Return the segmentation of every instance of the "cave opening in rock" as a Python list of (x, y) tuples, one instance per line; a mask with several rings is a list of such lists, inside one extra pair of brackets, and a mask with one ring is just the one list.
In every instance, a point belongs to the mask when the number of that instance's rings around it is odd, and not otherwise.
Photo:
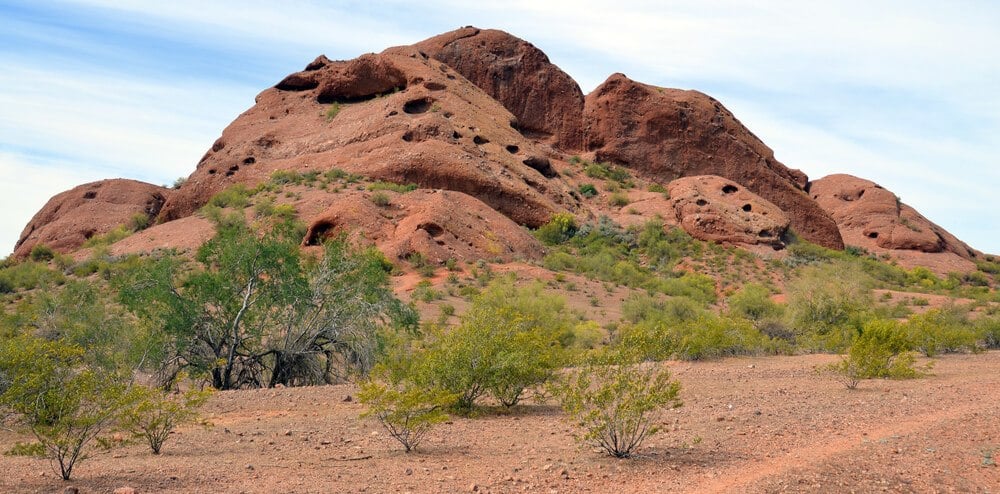
[(325, 221), (320, 221), (313, 225), (308, 232), (304, 244), (308, 246), (319, 246), (334, 233), (335, 224)]
[(419, 114), (427, 112), (431, 107), (433, 103), (433, 100), (427, 97), (408, 101), (404, 104), (403, 109), (404, 113), (411, 114)]
[(726, 184), (728, 185), (723, 186), (722, 191), (725, 194), (730, 194), (734, 193), (738, 191), (738, 187), (735, 187), (737, 186), (730, 184)]
[(740, 208), (745, 212), (751, 212), (752, 210), (752, 205), (750, 204), (745, 204)]

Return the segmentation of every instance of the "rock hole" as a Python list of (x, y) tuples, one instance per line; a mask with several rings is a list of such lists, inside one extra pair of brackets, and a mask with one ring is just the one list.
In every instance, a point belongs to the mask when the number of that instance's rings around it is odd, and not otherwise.
[(453, 115), (453, 113), (451, 112), (444, 112), (443, 115), (446, 118), (450, 119)]
[(741, 209), (745, 212), (750, 212), (752, 211), (752, 207), (751, 204), (744, 204)]
[(398, 115), (398, 112), (395, 110), (393, 110), (388, 113), (388, 116), (394, 116)]
[(452, 136), (455, 139), (460, 139), (462, 136), (459, 132), (455, 131), (453, 131)]
[(770, 232), (767, 230), (760, 230), (758, 233), (758, 237), (766, 238), (771, 236)]
[(403, 134), (402, 139), (403, 141), (408, 142), (412, 142), (414, 137), (412, 131), (408, 131)]
[(445, 84), (437, 82), (432, 81), (428, 81), (422, 85), (427, 89), (433, 91), (438, 91), (446, 89), (447, 87)]
[(299, 74), (292, 74), (284, 79), (275, 86), (276, 89), (286, 91), (305, 91), (314, 89), (318, 87), (319, 83), (315, 78), (301, 75)]
[(444, 233), (444, 229), (440, 226), (434, 223), (424, 223), (419, 225), (418, 225), (417, 229), (421, 229), (426, 231), (431, 237), (438, 237)]
[(96, 233), (96, 231), (91, 229), (91, 230), (84, 231), (83, 234), (84, 238), (88, 240), (92, 238)]
[(424, 82), (424, 79), (421, 77), (417, 77), (410, 81), (410, 84), (418, 85)]
[(452, 74), (446, 74), (446, 77), (450, 80), (454, 80), (456, 77)]
[(722, 189), (723, 194), (730, 194), (734, 193), (738, 191), (738, 188), (734, 185), (730, 184), (726, 184)]
[(86, 199), (92, 199), (96, 198), (96, 191), (89, 191), (84, 194), (83, 198)]
[(214, 142), (211, 149), (213, 152), (217, 152), (221, 150), (225, 147), (225, 142), (220, 138)]
[(537, 171), (545, 177), (548, 178), (553, 178), (559, 175), (558, 174), (551, 165), (549, 158), (535, 156), (531, 156), (523, 161), (522, 163)]
[(873, 239), (877, 239), (879, 235), (878, 232), (874, 232), (874, 231), (866, 234), (867, 237)]
[(304, 241), (305, 245), (310, 246), (317, 246), (322, 244), (325, 240), (331, 236), (335, 227), (333, 223), (325, 221), (320, 221), (313, 225), (309, 230)]
[(419, 99), (411, 100), (405, 103), (403, 107), (403, 111), (408, 114), (418, 114), (427, 112), (430, 108), (432, 104), (432, 100), (429, 98), (421, 98)]
[(229, 168), (225, 174), (225, 176), (231, 176), (235, 174), (235, 172), (239, 170), (239, 166), (238, 165), (234, 165)]
[(512, 153), (510, 154), (515, 154), (519, 152), (519, 147), (515, 145), (507, 145), (505, 148), (507, 152)]
[(254, 157), (248, 157), (243, 160), (243, 164), (248, 165), (254, 164), (256, 161)]
[(699, 199), (696, 201), (696, 205), (700, 206), (704, 206), (708, 204), (709, 203), (705, 200), (703, 199)]
[(490, 142), (489, 140), (479, 135), (475, 135), (477, 136), (474, 136), (473, 141), (476, 145), (482, 145)]
[(217, 173), (217, 170), (213, 169), (209, 169), (208, 172), (209, 175), (213, 175)]

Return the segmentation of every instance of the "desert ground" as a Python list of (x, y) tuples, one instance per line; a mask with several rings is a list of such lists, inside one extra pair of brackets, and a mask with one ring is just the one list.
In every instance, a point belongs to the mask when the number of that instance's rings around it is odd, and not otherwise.
[[(683, 407), (663, 412), (658, 421), (663, 430), (645, 443), (637, 457), (618, 461), (574, 440), (575, 430), (554, 403), (526, 404), (507, 412), (485, 408), (472, 418), (457, 418), (434, 429), (417, 452), (405, 454), (374, 419), (358, 419), (365, 407), (354, 398), (356, 387), (348, 385), (224, 392), (215, 394), (203, 410), (207, 424), (184, 426), (172, 436), (158, 457), (138, 442), (108, 451), (97, 451), (77, 465), (72, 482), (61, 481), (45, 460), (0, 456), (0, 492), (59, 492), (72, 485), (84, 493), (105, 493), (127, 485), (141, 493), (298, 492), (542, 492), (546, 493), (607, 492), (1000, 492), (1000, 471), (995, 462), (1000, 453), (1000, 351), (968, 355), (949, 355), (936, 360), (931, 377), (901, 381), (870, 380), (852, 391), (814, 369), (839, 358), (829, 355), (729, 359), (711, 362), (665, 362), (682, 384)], [(5, 430), (0, 433), (0, 450), (30, 438)]]

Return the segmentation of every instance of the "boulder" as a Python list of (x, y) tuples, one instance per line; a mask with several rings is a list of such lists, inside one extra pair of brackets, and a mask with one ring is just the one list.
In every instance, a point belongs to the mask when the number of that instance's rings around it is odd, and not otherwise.
[(389, 197), (389, 205), (379, 206), (372, 202), (370, 192), (352, 191), (343, 192), (323, 211), (311, 217), (303, 245), (320, 245), (324, 240), (344, 234), (353, 239), (373, 243), (390, 259), (401, 260), (413, 253), (419, 253), (432, 262), (442, 264), (449, 259), (460, 261), (500, 258), (508, 262), (517, 259), (540, 259), (543, 250), (539, 242), (520, 226), (481, 201), (463, 193), (451, 191), (421, 189), (408, 193), (383, 192)]
[(789, 226), (789, 219), (780, 208), (731, 180), (716, 176), (694, 176), (681, 178), (670, 182), (667, 188), (678, 224), (693, 237), (708, 241), (736, 243), (750, 245), (761, 244), (779, 248), (784, 246), (782, 238)]
[(582, 115), (584, 104), (584, 96), (577, 83), (567, 74), (551, 62), (543, 52), (528, 42), (500, 30), (484, 30), (473, 27), (467, 27), (430, 38), (412, 46), (431, 57), (447, 64), (499, 102), (516, 117), (516, 126), (525, 136), (546, 141), (565, 150), (576, 150), (582, 146)]
[(129, 225), (135, 215), (144, 215), (151, 223), (173, 191), (156, 185), (127, 179), (111, 179), (84, 184), (53, 196), (27, 224), (15, 246), (14, 256), (20, 258), (26, 257), (35, 245), (43, 244), (64, 253), (76, 250), (92, 237), (105, 234), (122, 225)]
[(844, 246), (834, 220), (803, 191), (807, 178), (801, 171), (789, 169), (775, 159), (772, 150), (765, 145), (716, 100), (699, 92), (661, 88), (635, 82), (620, 74), (614, 74), (586, 97), (584, 117), (586, 147), (600, 161), (609, 161), (626, 166), (649, 178), (659, 181), (667, 181), (686, 176), (717, 175), (743, 185), (749, 190), (777, 206), (786, 213), (795, 232), (803, 238), (830, 248), (840, 249)]
[(974, 260), (979, 253), (942, 228), (927, 219), (913, 208), (901, 202), (896, 194), (871, 181), (845, 174), (833, 174), (812, 182), (808, 190), (814, 200), (835, 219), (846, 244), (862, 247), (872, 251), (901, 250), (935, 253), (948, 252), (967, 260)]

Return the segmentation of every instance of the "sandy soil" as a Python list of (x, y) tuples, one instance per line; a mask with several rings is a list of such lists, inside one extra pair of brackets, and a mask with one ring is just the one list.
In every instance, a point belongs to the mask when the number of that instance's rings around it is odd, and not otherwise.
[[(554, 405), (528, 405), (505, 414), (488, 411), (473, 419), (456, 418), (434, 430), (418, 453), (404, 454), (375, 421), (357, 419), (364, 406), (345, 399), (356, 391), (349, 385), (291, 389), (226, 392), (215, 395), (205, 409), (212, 426), (186, 426), (173, 435), (160, 456), (154, 456), (141, 443), (99, 453), (78, 464), (73, 482), (61, 482), (44, 460), (0, 456), (0, 492), (61, 492), (69, 484), (85, 492), (107, 492), (129, 485), (141, 492), (596, 492), (1000, 492), (1000, 470), (991, 458), (1000, 457), (1000, 351), (981, 354), (945, 356), (937, 361), (932, 377), (908, 381), (868, 381), (852, 392), (813, 369), (838, 358), (826, 355), (737, 359), (703, 363), (667, 362), (683, 385), (684, 407), (664, 413), (659, 420), (665, 431), (646, 442), (638, 458), (616, 461), (574, 441), (572, 428)], [(0, 450), (27, 438), (5, 431), (0, 432)]]

